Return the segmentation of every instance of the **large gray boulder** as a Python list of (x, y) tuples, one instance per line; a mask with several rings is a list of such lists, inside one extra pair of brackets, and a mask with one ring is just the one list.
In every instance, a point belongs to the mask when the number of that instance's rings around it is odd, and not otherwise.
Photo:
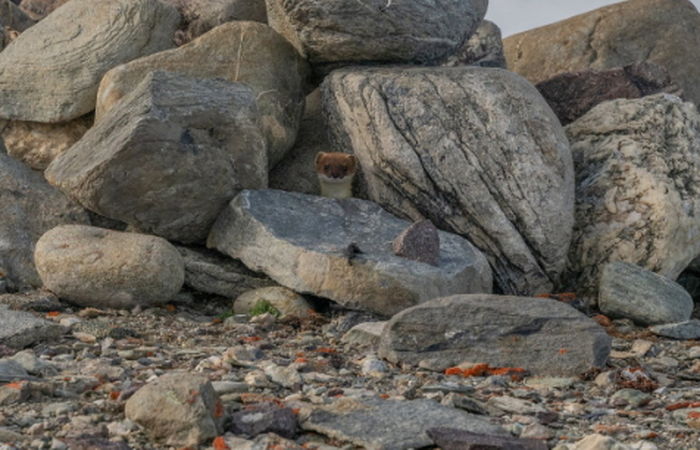
[(10, 46), (0, 53), (0, 118), (41, 122), (62, 122), (77, 118), (94, 110), (98, 85), (103, 75), (112, 67), (142, 56), (172, 47), (172, 36), (181, 17), (174, 8), (156, 0), (72, 0), (26, 31)]
[(674, 280), (700, 252), (700, 241), (694, 237), (700, 235), (700, 115), (694, 106), (668, 94), (658, 94), (638, 99), (620, 99), (600, 104), (566, 128), (571, 145), (576, 171), (576, 221), (570, 252), (570, 286), (582, 297), (591, 301), (595, 300), (599, 273), (606, 262), (621, 261), (635, 264)]
[(0, 269), (13, 289), (22, 290), (41, 286), (41, 282), (34, 266), (32, 257), (36, 241), (47, 231), (61, 224), (89, 224), (90, 220), (84, 209), (46, 182), (40, 173), (35, 172), (7, 155), (0, 140), (0, 208), (3, 217), (0, 221)]
[(304, 107), (304, 85), (309, 70), (307, 63), (285, 39), (268, 26), (261, 23), (235, 21), (219, 26), (186, 45), (129, 62), (108, 72), (100, 83), (96, 109), (96, 121), (100, 121), (107, 111), (112, 108), (153, 70), (164, 70), (178, 73), (195, 78), (219, 78), (248, 85), (255, 91), (262, 128), (268, 141), (269, 163), (272, 168), (294, 144)]
[(185, 243), (203, 241), (220, 211), (242, 188), (263, 188), (267, 186), (267, 163), (266, 142), (260, 130), (254, 92), (249, 87), (221, 80), (189, 78), (179, 74), (164, 72), (153, 72), (145, 77), (120, 104), (99, 121), (79, 142), (54, 160), (45, 172), (46, 178), (89, 209), (107, 217), (125, 222), (140, 230)]
[(523, 32), (504, 39), (505, 55), (510, 69), (522, 75), (535, 84), (561, 73), (590, 69), (610, 69), (640, 62), (652, 62), (667, 68), (673, 80), (679, 84), (689, 99), (700, 106), (700, 85), (697, 81), (700, 76), (700, 15), (690, 0), (629, 0), (611, 5), (555, 23)]
[(349, 307), (389, 315), (432, 298), (450, 293), (491, 292), (491, 272), (484, 256), (461, 236), (440, 232), (440, 257), (437, 267), (393, 255), (391, 241), (410, 224), (391, 215), (374, 203), (358, 199), (336, 200), (322, 197), (272, 190), (246, 190), (237, 196), (217, 220), (208, 239), (209, 246), (240, 260), (252, 270), (262, 271), (279, 283), (297, 292), (328, 298)]
[(364, 186), (370, 198), (394, 213), (416, 220), (428, 217), (437, 227), (466, 237), (485, 253), (493, 267), (497, 284), (505, 293), (534, 294), (551, 291), (564, 267), (573, 224), (573, 205), (574, 179), (569, 145), (559, 121), (534, 87), (517, 75), (503, 70), (472, 67), (449, 68), (391, 68), (336, 71), (327, 78), (322, 88), (324, 105), (337, 148), (356, 154), (361, 168), (360, 187)]
[(60, 297), (82, 306), (102, 308), (131, 308), (138, 305), (143, 306), (166, 303), (180, 291), (184, 281), (184, 263), (177, 250), (164, 239), (154, 236), (113, 231), (90, 226), (68, 225), (54, 228), (43, 235), (37, 243), (34, 256), (36, 267), (45, 287)]
[(611, 339), (600, 325), (567, 304), (551, 299), (474, 294), (439, 298), (405, 310), (394, 316), (385, 327), (380, 341), (379, 354), (391, 362), (426, 367), (439, 370), (465, 363), (485, 363), (495, 367), (508, 367), (523, 368), (536, 375), (576, 376), (593, 367), (603, 368), (611, 348)]
[(291, 42), (311, 63), (394, 62), (430, 62), (435, 61), (451, 53), (469, 37), (484, 17), (489, 0), (444, 0), (438, 5), (432, 0), (397, 1), (371, 0), (352, 2), (345, 0), (266, 0), (270, 25)]

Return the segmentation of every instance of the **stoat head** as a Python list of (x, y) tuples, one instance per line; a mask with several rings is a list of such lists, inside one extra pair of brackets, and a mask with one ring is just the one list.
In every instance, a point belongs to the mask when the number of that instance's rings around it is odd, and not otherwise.
[(355, 175), (357, 167), (356, 159), (354, 155), (337, 152), (319, 152), (315, 159), (315, 165), (316, 171), (321, 178), (328, 182), (341, 182), (351, 178)]

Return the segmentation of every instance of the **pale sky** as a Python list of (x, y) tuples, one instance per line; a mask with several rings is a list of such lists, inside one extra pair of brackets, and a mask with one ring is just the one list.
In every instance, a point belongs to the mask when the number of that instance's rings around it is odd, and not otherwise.
[[(543, 25), (559, 21), (572, 16), (610, 4), (619, 2), (619, 0), (489, 0), (488, 10), (486, 18), (497, 24), (501, 29), (503, 37)], [(700, 0), (691, 0), (695, 7), (700, 10)]]

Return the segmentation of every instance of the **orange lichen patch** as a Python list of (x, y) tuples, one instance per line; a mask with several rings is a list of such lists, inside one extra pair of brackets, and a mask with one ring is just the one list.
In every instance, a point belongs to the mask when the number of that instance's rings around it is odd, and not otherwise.
[(317, 349), (316, 348), (316, 352), (321, 353), (337, 353), (337, 351), (335, 348), (329, 347), (321, 347)]
[(58, 311), (50, 311), (46, 313), (46, 316), (50, 318), (52, 317), (56, 317), (60, 315), (62, 313)]
[(291, 411), (294, 415), (299, 415), (301, 413), (301, 409), (299, 408), (292, 408)]
[(213, 318), (211, 321), (212, 324), (219, 324), (223, 323), (223, 320), (221, 318), (215, 317), (217, 318)]
[(687, 416), (688, 418), (693, 419), (700, 419), (700, 412), (698, 411), (692, 411), (687, 414)]
[(698, 407), (700, 406), (700, 402), (691, 402), (685, 401), (687, 402), (681, 402), (672, 404), (665, 407), (666, 411), (672, 411), (680, 409), (690, 408), (694, 407)]
[(11, 382), (4, 385), (4, 387), (6, 387), (12, 389), (21, 390), (24, 386), (26, 382), (22, 381), (18, 381), (20, 382)]
[(242, 341), (247, 342), (256, 342), (261, 340), (262, 338), (258, 336), (247, 336), (249, 337), (244, 337), (243, 336)]
[(213, 415), (215, 418), (219, 418), (223, 416), (225, 411), (223, 404), (221, 400), (217, 400), (214, 407)]
[(387, 399), (391, 396), (388, 394), (380, 394), (379, 397), (383, 399)]
[(111, 391), (109, 394), (109, 398), (114, 401), (118, 400), (122, 392), (114, 390), (116, 391)]
[(592, 319), (598, 323), (601, 326), (606, 328), (612, 326), (612, 322), (611, 319), (606, 316), (602, 314), (598, 314), (592, 317)]
[(230, 450), (230, 448), (227, 444), (223, 436), (218, 436), (213, 440), (212, 445), (214, 449), (215, 450)]
[(564, 355), (568, 353), (569, 351), (569, 350), (565, 348), (562, 348), (558, 350), (558, 352), (560, 355)]
[(306, 356), (305, 355), (305, 353), (303, 352), (298, 352), (294, 355), (299, 358)]
[(563, 293), (543, 293), (535, 295), (535, 297), (540, 298), (548, 298), (567, 303), (570, 303), (576, 300), (576, 294), (573, 292), (565, 292)]
[(299, 357), (295, 359), (294, 362), (297, 363), (301, 364), (308, 363), (308, 359), (307, 359), (303, 357)]
[(166, 303), (165, 308), (168, 312), (175, 312), (177, 308), (176, 307), (175, 305), (171, 304), (167, 304)]
[(468, 377), (492, 375), (497, 375), (521, 377), (528, 372), (524, 368), (503, 367), (505, 368), (492, 367), (487, 364), (478, 364), (468, 368), (453, 367), (446, 369), (444, 373), (447, 375), (460, 375), (464, 377)]
[(625, 426), (621, 425), (613, 425), (596, 424), (592, 428), (595, 432), (603, 434), (613, 434), (623, 432), (625, 432), (629, 429)]
[(198, 398), (200, 394), (200, 392), (196, 390), (191, 390), (188, 398), (186, 401), (190, 404), (194, 403)]

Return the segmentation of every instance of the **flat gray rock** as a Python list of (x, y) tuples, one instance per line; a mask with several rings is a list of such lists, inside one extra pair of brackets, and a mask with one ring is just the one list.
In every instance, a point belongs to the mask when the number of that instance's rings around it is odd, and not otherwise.
[(603, 313), (615, 318), (627, 318), (643, 325), (649, 325), (681, 322), (690, 319), (694, 303), (692, 297), (683, 287), (671, 280), (642, 268), (634, 264), (622, 262), (613, 262), (605, 265), (602, 270), (598, 294), (598, 306)]
[(509, 436), (496, 436), (471, 432), (471, 431), (441, 427), (428, 430), (428, 434), (434, 442), (437, 445), (443, 450), (547, 450), (548, 448), (546, 441), (535, 439), (522, 439)]
[(671, 323), (660, 325), (656, 325), (649, 328), (654, 334), (675, 339), (685, 340), (700, 339), (700, 320), (696, 319), (692, 319), (687, 321), (676, 323)]
[(374, 203), (358, 199), (339, 200), (274, 190), (245, 190), (235, 198), (217, 220), (208, 239), (207, 245), (241, 261), (252, 270), (263, 272), (282, 285), (300, 293), (328, 298), (349, 307), (389, 315), (432, 298), (450, 293), (491, 292), (491, 272), (485, 257), (466, 240), (454, 234), (440, 232), (440, 258), (437, 267), (395, 256), (392, 250), (392, 240), (410, 224), (393, 216)]
[(392, 317), (383, 331), (378, 354), (394, 363), (426, 366), (439, 370), (465, 363), (486, 363), (495, 367), (510, 367), (523, 368), (536, 375), (576, 376), (593, 367), (603, 367), (611, 350), (611, 339), (600, 325), (568, 305), (551, 299), (474, 294), (439, 298), (405, 310)]
[(417, 448), (433, 445), (433, 440), (427, 435), (427, 430), (437, 427), (448, 427), (469, 430), (474, 432), (500, 436), (507, 436), (505, 430), (484, 418), (442, 405), (432, 400), (426, 399), (407, 401), (381, 400), (377, 398), (357, 399), (347, 398), (335, 402), (328, 407), (316, 409), (302, 424), (303, 429), (315, 431), (335, 439), (352, 442), (353, 444), (369, 450), (393, 450)]
[[(23, 380), (32, 378), (22, 366), (18, 362), (8, 359), (0, 359), (0, 383), (5, 383), (18, 380)], [(0, 315), (2, 312), (0, 309)]]
[(66, 330), (64, 327), (53, 322), (38, 318), (32, 313), (21, 311), (16, 311), (8, 309), (4, 306), (0, 305), (0, 344), (19, 349), (26, 347), (39, 342), (52, 341), (62, 335)]

